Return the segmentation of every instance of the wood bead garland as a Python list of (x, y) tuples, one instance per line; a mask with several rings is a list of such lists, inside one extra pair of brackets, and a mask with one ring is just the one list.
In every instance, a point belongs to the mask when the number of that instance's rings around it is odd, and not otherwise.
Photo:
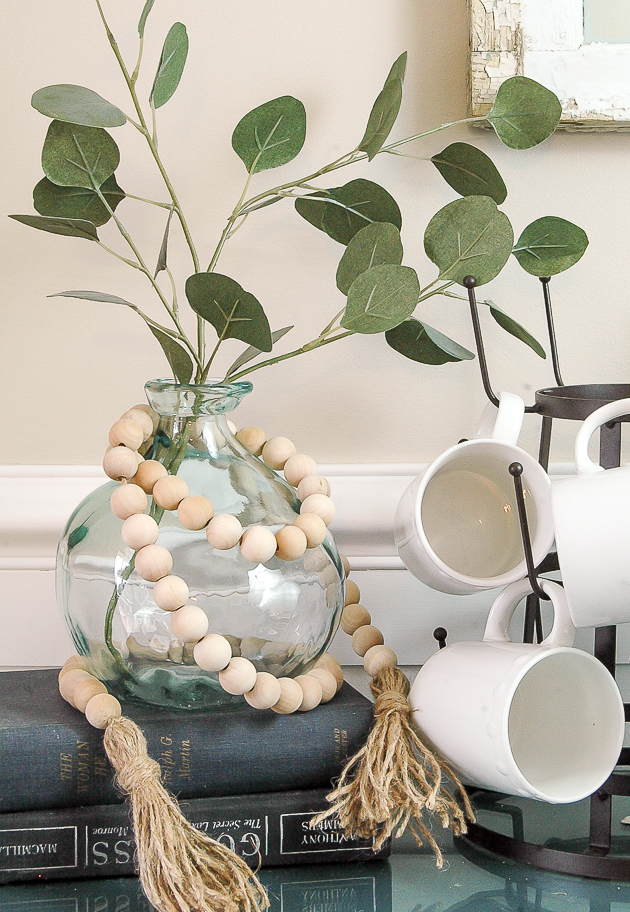
[(121, 444), (133, 450), (137, 450), (142, 445), (144, 438), (143, 428), (133, 419), (123, 418), (116, 422), (112, 427), (109, 434), (109, 442), (114, 448)]
[(138, 550), (147, 545), (156, 543), (159, 535), (159, 528), (157, 523), (150, 515), (143, 513), (137, 513), (130, 516), (124, 521), (121, 533), (123, 540), (126, 545), (134, 550)]
[(273, 711), (279, 714), (290, 714), (297, 711), (301, 705), (304, 698), (304, 692), (296, 679), (285, 677), (278, 678), (281, 690), (280, 696), (277, 702), (271, 707)]
[(376, 645), (382, 645), (384, 642), (383, 635), (379, 629), (371, 625), (365, 625), (356, 629), (352, 636), (352, 647), (356, 654), (363, 657), (370, 648)]
[(116, 516), (120, 519), (124, 520), (136, 513), (141, 513), (146, 510), (148, 503), (147, 495), (142, 488), (135, 484), (127, 483), (113, 491), (110, 500), (110, 507)]
[(301, 514), (314, 514), (322, 519), (326, 526), (330, 525), (334, 518), (335, 514), (335, 508), (331, 499), (326, 494), (310, 494), (302, 503), (300, 510)]
[(242, 556), (247, 560), (256, 563), (264, 563), (272, 558), (276, 552), (277, 548), (277, 543), (276, 538), (272, 531), (268, 528), (263, 526), (252, 526), (243, 532), (240, 542), (240, 548)]
[(256, 678), (256, 682), (252, 690), (244, 694), (245, 701), (253, 708), (262, 710), (271, 708), (279, 701), (281, 694), (281, 685), (278, 679), (268, 672), (258, 672)]
[(148, 581), (157, 582), (162, 578), (170, 574), (173, 566), (173, 559), (169, 550), (163, 546), (156, 544), (150, 544), (145, 546), (136, 552), (135, 563), (135, 569), (142, 578)]
[(294, 454), (288, 458), (284, 465), (284, 473), (286, 481), (293, 486), (297, 488), (301, 481), (307, 476), (315, 476), (317, 473), (317, 465), (312, 457), (302, 454)]
[(160, 479), (165, 477), (169, 474), (163, 464), (155, 460), (146, 460), (138, 466), (134, 479), (134, 483), (138, 485), (144, 490), (146, 494), (152, 494), (155, 483)]
[(136, 422), (141, 428), (143, 432), (143, 442), (145, 442), (151, 437), (154, 432), (154, 422), (151, 413), (152, 410), (147, 406), (138, 405), (131, 408), (122, 415), (120, 419), (130, 419)]
[(226, 668), (232, 659), (232, 649), (228, 640), (223, 636), (216, 634), (208, 634), (198, 641), (194, 648), (194, 657), (197, 664), (200, 668), (209, 672), (219, 672)]
[(297, 486), (297, 495), (299, 500), (303, 501), (312, 494), (323, 494), (329, 496), (331, 491), (330, 485), (326, 479), (316, 474), (312, 474), (304, 477), (300, 480)]
[(255, 685), (257, 673), (255, 666), (247, 659), (242, 657), (233, 657), (226, 668), (219, 672), (219, 681), (223, 689), (228, 693), (234, 695), (242, 695), (252, 690)]
[(308, 542), (305, 533), (298, 526), (292, 525), (283, 527), (276, 532), (275, 537), (277, 545), (277, 557), (282, 560), (287, 561), (297, 560), (303, 555), (307, 548)]
[(179, 504), (177, 510), (178, 519), (183, 526), (188, 529), (197, 531), (205, 528), (214, 515), (214, 508), (212, 504), (205, 496), (200, 495), (184, 496)]
[(200, 640), (207, 634), (209, 626), (209, 620), (206, 614), (200, 607), (190, 604), (181, 607), (172, 613), (171, 618), (171, 629), (174, 635), (180, 640), (185, 643), (196, 643)]
[(240, 443), (255, 456), (259, 456), (262, 452), (263, 447), (267, 441), (267, 437), (264, 431), (259, 428), (253, 427), (244, 427), (237, 432), (235, 436)]
[(153, 598), (157, 605), (162, 609), (168, 611), (174, 611), (183, 606), (187, 601), (189, 597), (189, 588), (185, 581), (176, 575), (169, 574), (157, 581), (153, 589)]
[(327, 532), (327, 528), (322, 518), (312, 513), (302, 513), (293, 520), (293, 525), (303, 531), (307, 540), (307, 549), (313, 549), (320, 546), (326, 538)]
[(182, 500), (189, 495), (189, 489), (187, 483), (180, 476), (168, 475), (159, 479), (154, 483), (152, 494), (155, 501), (161, 508), (171, 511), (177, 509)]
[(106, 474), (112, 479), (117, 480), (124, 478), (129, 479), (135, 476), (138, 468), (137, 453), (122, 445), (113, 447), (106, 452), (103, 459), (103, 468)]
[(275, 470), (281, 470), (284, 466), (290, 457), (296, 453), (296, 447), (288, 438), (278, 436), (267, 440), (263, 447), (261, 452), (263, 461), (271, 468)]

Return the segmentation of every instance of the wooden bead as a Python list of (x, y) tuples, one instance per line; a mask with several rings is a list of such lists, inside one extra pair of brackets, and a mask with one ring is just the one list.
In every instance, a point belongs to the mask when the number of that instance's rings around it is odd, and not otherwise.
[(113, 491), (110, 498), (110, 507), (113, 513), (120, 519), (124, 520), (137, 513), (142, 513), (146, 510), (148, 503), (147, 495), (142, 488), (135, 484), (126, 483), (120, 486)]
[(275, 535), (277, 546), (277, 557), (282, 560), (287, 561), (297, 560), (303, 555), (307, 548), (307, 539), (305, 533), (295, 525), (287, 525), (277, 531)]
[(322, 544), (326, 537), (327, 533), (327, 528), (324, 522), (320, 517), (313, 513), (305, 513), (300, 515), (293, 521), (293, 525), (302, 530), (306, 536), (307, 540), (307, 548), (312, 549), (317, 547)]
[(129, 413), (143, 412), (151, 418), (152, 424), (152, 434), (155, 433), (159, 423), (159, 415), (155, 410), (145, 403), (142, 403), (135, 405), (120, 417), (124, 418), (129, 417), (134, 417), (134, 415)]
[(87, 704), (92, 697), (98, 694), (102, 694), (107, 693), (107, 689), (103, 683), (95, 678), (91, 678), (91, 680), (85, 680), (80, 682), (74, 691), (73, 697), (75, 707), (81, 712), (85, 712)]
[(185, 581), (179, 577), (174, 575), (166, 575), (157, 581), (153, 589), (153, 598), (157, 606), (163, 610), (168, 611), (175, 611), (184, 605), (187, 601), (189, 597), (189, 588)]
[(185, 605), (172, 613), (171, 618), (171, 629), (173, 634), (182, 642), (196, 643), (200, 640), (207, 634), (209, 626), (209, 620), (206, 614), (199, 606), (193, 605)]
[(281, 690), (281, 694), (277, 702), (273, 705), (272, 710), (279, 714), (290, 714), (297, 711), (300, 707), (304, 698), (304, 693), (299, 683), (294, 679), (286, 677), (278, 678)]
[(331, 672), (324, 668), (319, 668), (315, 667), (308, 672), (311, 677), (316, 678), (322, 687), (322, 703), (327, 703), (334, 697), (337, 691), (337, 683), (335, 678)]
[(317, 475), (317, 465), (314, 459), (308, 455), (302, 454), (294, 454), (288, 458), (284, 466), (284, 473), (286, 481), (296, 488), (302, 480), (307, 476), (313, 476)]
[(133, 420), (142, 428), (143, 434), (143, 442), (153, 435), (154, 430), (154, 423), (148, 406), (134, 406), (123, 414), (120, 418)]
[(330, 495), (331, 490), (330, 485), (326, 479), (316, 474), (310, 474), (301, 479), (297, 487), (297, 495), (299, 500), (302, 501), (312, 494), (319, 494)]
[(277, 678), (267, 672), (258, 672), (256, 678), (256, 682), (252, 690), (244, 695), (246, 702), (254, 708), (262, 710), (271, 708), (279, 701), (281, 694), (281, 684)]
[(301, 687), (303, 694), (303, 698), (298, 710), (303, 712), (312, 710), (322, 702), (323, 693), (323, 689), (319, 680), (309, 674), (296, 676), (295, 680)]
[(234, 695), (242, 695), (248, 693), (255, 686), (257, 674), (255, 666), (248, 660), (242, 657), (233, 657), (226, 668), (219, 673), (219, 681), (223, 689), (228, 693)]
[(148, 494), (152, 494), (155, 483), (160, 479), (165, 478), (168, 474), (166, 468), (159, 462), (155, 460), (146, 460), (138, 466), (136, 474), (134, 477), (134, 483), (138, 485)]
[(339, 690), (343, 684), (344, 680), (342, 668), (336, 658), (328, 653), (324, 653), (317, 661), (315, 667), (318, 668), (323, 668), (331, 672), (335, 678), (337, 690)]
[(161, 545), (151, 544), (142, 548), (136, 553), (135, 562), (135, 568), (138, 574), (145, 580), (155, 582), (170, 574), (173, 566), (173, 559), (169, 550)]
[(263, 563), (271, 559), (275, 554), (277, 546), (276, 538), (272, 531), (267, 527), (261, 526), (252, 526), (245, 531), (242, 536), (240, 542), (240, 547), (241, 553), (245, 559), (254, 563)]
[(147, 545), (153, 544), (157, 541), (159, 533), (159, 528), (157, 522), (149, 515), (145, 513), (139, 513), (128, 517), (123, 524), (121, 532), (123, 541), (126, 545), (134, 550), (138, 550)]
[(369, 626), (371, 623), (371, 616), (368, 610), (358, 603), (354, 603), (345, 606), (342, 612), (340, 626), (345, 634), (352, 636), (357, 629), (363, 626)]
[(346, 593), (344, 605), (346, 606), (359, 603), (360, 599), (360, 589), (352, 580), (346, 580)]
[(342, 563), (346, 579), (347, 579), (351, 570), (349, 560), (344, 556), (340, 554), (340, 559)]
[(300, 509), (301, 514), (311, 513), (320, 517), (328, 527), (333, 520), (335, 515), (335, 507), (332, 501), (327, 495), (321, 494), (310, 494), (302, 503)]
[(112, 719), (119, 718), (122, 714), (122, 709), (118, 700), (112, 694), (106, 693), (104, 694), (98, 694), (92, 697), (87, 704), (85, 714), (88, 722), (94, 727), (98, 729), (104, 730)]
[(231, 514), (221, 514), (213, 516), (206, 529), (206, 536), (209, 543), (212, 547), (221, 550), (229, 550), (237, 545), (243, 533), (241, 524), (237, 518)]
[(74, 698), (74, 694), (76, 689), (81, 682), (96, 679), (86, 671), (80, 668), (73, 668), (63, 675), (59, 681), (59, 690), (63, 699), (71, 705), (75, 707)]
[(262, 459), (269, 467), (275, 470), (281, 470), (284, 466), (288, 459), (296, 453), (296, 447), (288, 438), (279, 436), (268, 439), (262, 449)]
[(136, 474), (138, 466), (137, 456), (136, 452), (124, 446), (116, 446), (108, 450), (105, 454), (103, 460), (103, 468), (106, 474), (111, 478), (115, 480), (122, 478), (130, 479)]
[(180, 477), (173, 475), (169, 475), (157, 480), (154, 485), (152, 494), (155, 501), (159, 506), (166, 510), (175, 510), (183, 499), (189, 495), (189, 489), (187, 483)]
[(199, 495), (185, 496), (177, 508), (178, 518), (181, 524), (187, 529), (196, 531), (205, 528), (214, 515), (214, 508), (211, 502), (205, 496)]
[(236, 437), (242, 445), (254, 455), (259, 456), (262, 452), (263, 447), (267, 441), (267, 436), (264, 431), (259, 428), (249, 426), (243, 428), (236, 433)]
[(60, 670), (58, 676), (58, 681), (61, 681), (61, 678), (71, 670), (79, 669), (89, 672), (89, 669), (87, 660), (84, 656), (76, 655), (71, 655)]
[(356, 654), (363, 657), (370, 648), (376, 645), (382, 645), (384, 641), (383, 635), (379, 629), (370, 625), (365, 625), (358, 628), (352, 636), (352, 647)]
[(387, 667), (395, 667), (398, 663), (397, 657), (393, 650), (386, 646), (377, 644), (369, 648), (366, 652), (363, 658), (364, 668), (367, 674), (371, 677), (375, 676), (378, 672)]
[(111, 428), (109, 434), (109, 442), (114, 448), (121, 444), (133, 450), (137, 450), (141, 445), (144, 439), (143, 429), (137, 422), (132, 419), (124, 418), (118, 420)]
[(220, 672), (228, 666), (232, 660), (232, 649), (227, 639), (221, 635), (215, 634), (208, 634), (201, 639), (194, 647), (193, 653), (196, 664), (205, 671), (212, 672)]

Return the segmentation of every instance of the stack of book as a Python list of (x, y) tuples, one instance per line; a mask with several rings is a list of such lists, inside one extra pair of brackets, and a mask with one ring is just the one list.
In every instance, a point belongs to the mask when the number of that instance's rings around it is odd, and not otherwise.
[[(334, 817), (313, 829), (309, 820), (328, 806), (325, 797), (348, 758), (364, 743), (372, 722), (372, 703), (345, 682), (334, 700), (305, 714), (281, 715), (239, 706), (209, 713), (188, 713), (128, 705), (123, 710), (141, 727), (147, 739), (149, 755), (160, 762), (165, 786), (178, 797), (183, 813), (201, 831), (225, 843), (254, 867), (371, 860), (389, 855), (389, 843), (376, 854), (370, 841), (347, 838)], [(134, 873), (134, 844), (128, 806), (115, 786), (112, 770), (103, 748), (103, 735), (58, 696), (57, 669), (2, 673), (0, 680), (0, 882), (124, 876)]]

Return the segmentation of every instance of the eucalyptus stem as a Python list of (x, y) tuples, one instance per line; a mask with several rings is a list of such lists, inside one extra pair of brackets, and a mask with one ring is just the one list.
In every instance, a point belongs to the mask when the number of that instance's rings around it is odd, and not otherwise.
[(133, 199), (155, 206), (163, 208), (169, 210), (173, 209), (173, 203), (164, 203), (156, 201), (142, 197), (129, 193), (125, 191), (125, 196), (128, 198)]
[(311, 342), (306, 344), (300, 348), (288, 353), (267, 360), (254, 365), (236, 374), (230, 376), (230, 381), (236, 381), (248, 374), (263, 367), (269, 366), (319, 348), (347, 337), (354, 334), (353, 330), (347, 330), (335, 336), (326, 338), (319, 337)]

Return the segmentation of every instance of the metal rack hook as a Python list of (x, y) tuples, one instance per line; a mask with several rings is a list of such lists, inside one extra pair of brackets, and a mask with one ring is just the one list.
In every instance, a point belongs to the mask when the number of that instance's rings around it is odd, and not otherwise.
[(527, 568), (527, 575), (533, 592), (539, 599), (546, 600), (550, 599), (549, 595), (543, 590), (538, 582), (536, 570), (534, 565), (531, 542), (522, 481), (523, 466), (518, 461), (510, 464), (508, 471), (513, 477), (524, 551)]

